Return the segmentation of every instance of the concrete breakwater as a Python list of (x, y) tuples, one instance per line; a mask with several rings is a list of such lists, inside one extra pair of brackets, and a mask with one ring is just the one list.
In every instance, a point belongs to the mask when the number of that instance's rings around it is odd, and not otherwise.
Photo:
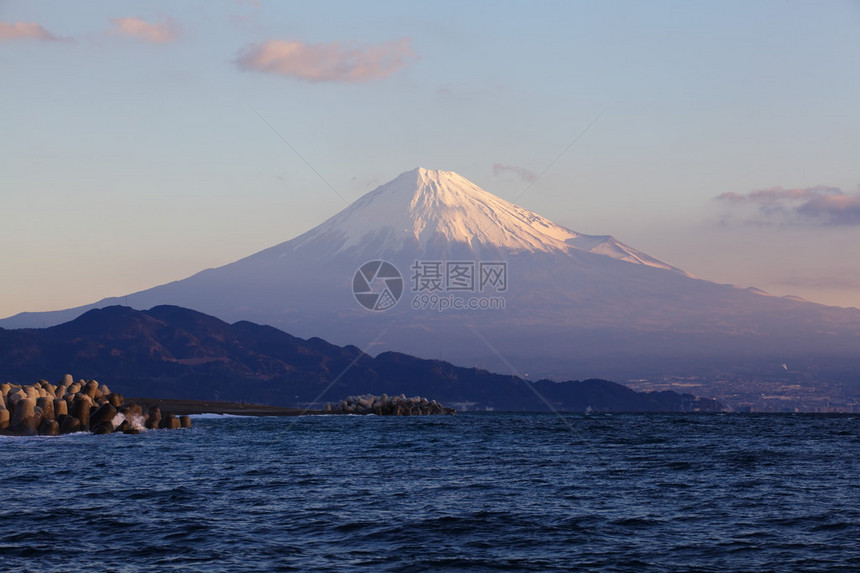
[(421, 415), (455, 414), (456, 410), (445, 407), (435, 400), (430, 400), (423, 397), (414, 397), (408, 398), (403, 394), (391, 397), (386, 394), (379, 396), (369, 395), (351, 396), (334, 405), (328, 404), (325, 411), (336, 413), (391, 415), (398, 416)]
[(93, 380), (75, 380), (67, 373), (56, 386), (45, 380), (28, 385), (0, 384), (0, 435), (56, 435), (87, 431), (97, 434), (104, 434), (116, 432), (135, 433), (148, 429), (175, 429), (192, 426), (189, 416), (162, 415), (158, 407), (146, 409), (134, 403), (125, 403), (123, 396), (113, 392), (105, 385)]

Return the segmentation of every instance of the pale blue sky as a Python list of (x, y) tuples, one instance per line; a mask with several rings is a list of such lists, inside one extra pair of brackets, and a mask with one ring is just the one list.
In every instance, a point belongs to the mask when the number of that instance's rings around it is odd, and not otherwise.
[[(594, 125), (538, 179), (518, 203), (577, 231), (609, 235), (704, 278), (842, 305), (860, 304), (860, 2), (433, 2), (422, 4), (387, 2), (53, 2), (0, 0), (0, 245), (0, 315), (63, 308), (140, 290), (226, 263), (296, 236), (346, 206), (256, 114), (263, 116), (348, 201), (416, 166), (456, 171), (499, 196), (514, 200), (529, 183), (502, 165), (540, 174), (592, 121)], [(281, 54), (287, 41), (302, 48), (301, 67), (267, 73), (249, 59)], [(728, 192), (741, 199), (715, 199)]]

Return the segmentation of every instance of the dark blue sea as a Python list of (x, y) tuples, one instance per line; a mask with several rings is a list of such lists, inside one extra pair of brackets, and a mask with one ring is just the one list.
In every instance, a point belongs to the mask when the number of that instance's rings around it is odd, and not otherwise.
[(196, 418), (192, 429), (151, 431), (138, 435), (73, 435), (57, 437), (0, 438), (0, 571), (556, 571), (860, 571), (860, 417), (800, 415), (647, 415), (461, 414), (443, 417), (312, 416), (295, 418)]

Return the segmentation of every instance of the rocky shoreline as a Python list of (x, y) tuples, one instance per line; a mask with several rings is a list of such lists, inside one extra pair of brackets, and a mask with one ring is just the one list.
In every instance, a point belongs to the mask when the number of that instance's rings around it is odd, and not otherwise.
[(397, 416), (455, 414), (456, 410), (445, 407), (439, 402), (418, 396), (409, 399), (403, 394), (396, 396), (366, 394), (358, 396), (351, 396), (337, 403), (327, 403), (323, 410), (257, 404), (241, 402), (232, 402), (168, 399), (132, 398), (132, 401), (146, 408), (158, 407), (163, 414), (183, 415), (206, 414), (221, 414), (251, 416), (278, 416), (368, 414)]
[(386, 394), (379, 396), (369, 394), (349, 397), (335, 404), (328, 403), (324, 410), (316, 410), (231, 402), (136, 398), (126, 401), (122, 395), (111, 391), (107, 386), (94, 380), (75, 380), (67, 373), (56, 386), (45, 380), (28, 385), (6, 383), (0, 385), (0, 435), (13, 436), (56, 435), (83, 432), (102, 434), (118, 432), (132, 434), (151, 429), (174, 429), (191, 427), (190, 414), (222, 414), (260, 416), (336, 415), (341, 414), (394, 416), (443, 415), (455, 414), (456, 410), (445, 407), (437, 401), (418, 396), (407, 398), (404, 394), (390, 397)]
[(187, 415), (163, 414), (158, 406), (144, 407), (136, 403), (126, 403), (122, 395), (111, 391), (107, 386), (94, 380), (80, 380), (76, 382), (70, 374), (66, 374), (56, 386), (45, 380), (28, 385), (0, 384), (0, 435), (22, 436), (45, 435), (51, 436), (88, 431), (98, 435), (117, 432), (135, 434), (147, 429), (170, 429), (187, 428), (191, 426), (191, 420)]
[(369, 394), (357, 396), (350, 396), (334, 406), (328, 404), (325, 411), (333, 413), (386, 415), (397, 416), (456, 414), (456, 410), (445, 407), (435, 400), (431, 400), (419, 396), (408, 398), (403, 394), (391, 397), (386, 394), (379, 396)]

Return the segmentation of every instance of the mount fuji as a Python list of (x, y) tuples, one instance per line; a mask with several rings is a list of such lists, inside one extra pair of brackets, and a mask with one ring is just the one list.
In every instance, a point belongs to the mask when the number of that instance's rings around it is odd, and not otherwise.
[(559, 379), (597, 377), (617, 379), (680, 376), (717, 380), (727, 375), (779, 375), (786, 365), (821, 373), (823, 363), (839, 376), (855, 376), (860, 368), (860, 310), (831, 307), (703, 280), (611, 237), (580, 234), (489, 193), (456, 173), (419, 168), (403, 174), (365, 195), (317, 227), (293, 239), (224, 266), (143, 291), (64, 311), (20, 314), (0, 321), (2, 328), (40, 327), (69, 321), (91, 309), (124, 303), (142, 310), (164, 304), (184, 306), (230, 321), (246, 320), (272, 325), (300, 337), (318, 336), (339, 345), (354, 344), (371, 353), (388, 349), (492, 370)]

